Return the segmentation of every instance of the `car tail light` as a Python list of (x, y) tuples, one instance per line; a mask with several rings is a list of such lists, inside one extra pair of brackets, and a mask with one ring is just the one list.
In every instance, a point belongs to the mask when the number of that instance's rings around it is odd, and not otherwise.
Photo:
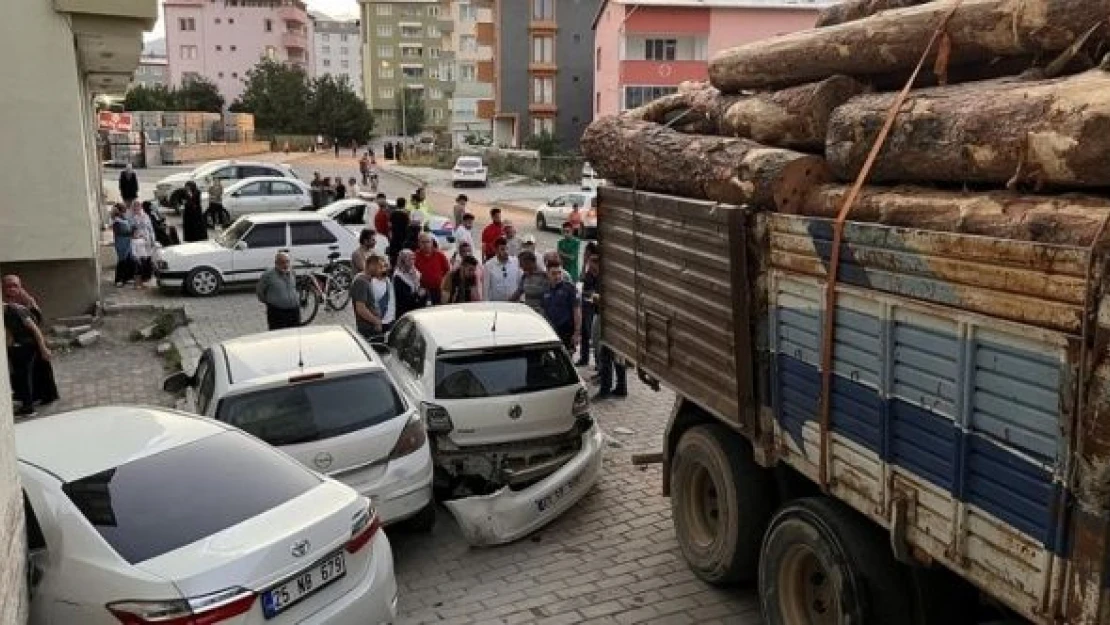
[(588, 390), (585, 388), (581, 388), (576, 392), (572, 412), (575, 417), (580, 417), (588, 414), (589, 406), (589, 399)]
[(425, 443), (427, 439), (426, 430), (423, 422), (419, 415), (413, 415), (409, 420), (401, 433), (399, 438), (389, 456), (391, 460), (405, 456), (414, 452), (421, 448)]
[(251, 609), (256, 599), (254, 592), (240, 588), (231, 588), (195, 598), (159, 601), (121, 601), (108, 604), (106, 608), (124, 625), (209, 625), (219, 623), (243, 614)]
[(453, 428), (453, 423), (447, 410), (440, 406), (426, 402), (422, 402), (420, 407), (422, 415), (427, 431), (432, 432), (450, 432)]
[(356, 553), (369, 543), (380, 529), (382, 525), (380, 518), (372, 507), (368, 503), (367, 506), (361, 510), (355, 516), (352, 522), (352, 531), (351, 536), (345, 548), (348, 553)]

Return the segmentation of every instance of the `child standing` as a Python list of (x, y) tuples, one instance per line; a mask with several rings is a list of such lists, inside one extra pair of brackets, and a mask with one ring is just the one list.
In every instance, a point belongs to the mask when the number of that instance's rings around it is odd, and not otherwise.
[(131, 254), (136, 264), (136, 276), (135, 285), (137, 289), (145, 288), (152, 277), (153, 272), (152, 251), (150, 242), (139, 229), (135, 229), (132, 234), (131, 245)]

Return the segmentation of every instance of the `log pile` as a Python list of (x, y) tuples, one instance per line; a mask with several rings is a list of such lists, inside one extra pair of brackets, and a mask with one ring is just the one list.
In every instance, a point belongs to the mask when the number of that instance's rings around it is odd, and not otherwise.
[[(1071, 245), (1087, 243), (1110, 210), (1110, 23), (1110, 0), (961, 0), (862, 0), (848, 0), (821, 12), (817, 27), (723, 50), (709, 61), (709, 82), (683, 84), (677, 92), (620, 115), (597, 119), (582, 137), (583, 152), (601, 176), (618, 185), (804, 215), (835, 217), (849, 185), (856, 180), (901, 89), (924, 56), (924, 69), (899, 111), (850, 219)], [(934, 35), (947, 18), (942, 35)]]

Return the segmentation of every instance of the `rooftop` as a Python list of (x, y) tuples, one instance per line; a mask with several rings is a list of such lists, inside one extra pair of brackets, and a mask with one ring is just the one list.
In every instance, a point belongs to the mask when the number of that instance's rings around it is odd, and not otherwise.
[(557, 335), (546, 320), (523, 304), (502, 302), (498, 303), (487, 302), (437, 306), (408, 313), (439, 349), (450, 350), (479, 349), (551, 342), (559, 341)]

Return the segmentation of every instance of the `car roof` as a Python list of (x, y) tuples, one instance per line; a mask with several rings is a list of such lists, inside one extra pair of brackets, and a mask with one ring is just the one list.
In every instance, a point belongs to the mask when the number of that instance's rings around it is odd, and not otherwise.
[(163, 408), (140, 406), (106, 406), (77, 410), (17, 423), (15, 427), (16, 450), (19, 460), (36, 466), (55, 475), (65, 483), (120, 466), (124, 464), (227, 431), (228, 427), (219, 423)]
[(294, 183), (296, 186), (307, 187), (303, 182), (296, 179), (280, 176), (253, 176), (236, 181), (227, 187), (230, 189), (243, 186), (251, 183), (263, 181), (284, 182)]
[(232, 386), (255, 385), (310, 372), (330, 372), (381, 369), (381, 364), (372, 351), (349, 330), (339, 326), (310, 326), (243, 336), (220, 343), (226, 364), (229, 382)]
[(254, 224), (278, 222), (309, 221), (322, 222), (327, 222), (332, 221), (331, 217), (312, 211), (282, 211), (278, 212), (271, 212), (251, 213), (243, 216)]
[(445, 350), (477, 349), (554, 342), (559, 340), (558, 336), (543, 317), (524, 304), (505, 302), (483, 302), (437, 306), (413, 311), (408, 314), (438, 349)]

